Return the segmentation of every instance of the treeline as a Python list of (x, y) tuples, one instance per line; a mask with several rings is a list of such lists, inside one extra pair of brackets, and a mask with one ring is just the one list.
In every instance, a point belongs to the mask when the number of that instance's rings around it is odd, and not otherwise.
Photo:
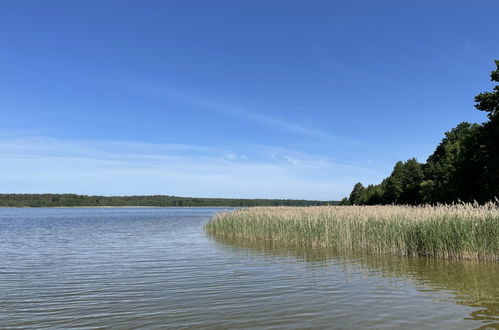
[[(414, 158), (396, 163), (391, 175), (378, 184), (365, 186), (359, 182), (355, 185), (349, 197), (342, 200), (342, 204), (368, 205), (379, 204), (412, 204), (433, 203), (472, 202), (476, 201), (482, 203), (494, 200), (499, 197), (499, 85), (495, 85), (492, 92), (481, 93), (475, 97), (475, 107), (479, 110), (488, 112), (488, 120), (482, 124), (474, 124), (463, 122), (448, 132), (432, 154), (425, 163), (420, 163)], [(499, 61), (495, 60), (497, 69), (491, 73), (491, 81), (499, 82)]]
[(227, 206), (232, 207), (267, 206), (307, 206), (330, 205), (339, 204), (337, 202), (298, 200), (262, 199), (237, 199), (215, 198), (197, 198), (170, 196), (164, 195), (142, 196), (92, 196), (72, 194), (0, 194), (0, 207), (94, 207), (103, 206), (114, 207), (125, 206), (171, 207), (208, 207)]

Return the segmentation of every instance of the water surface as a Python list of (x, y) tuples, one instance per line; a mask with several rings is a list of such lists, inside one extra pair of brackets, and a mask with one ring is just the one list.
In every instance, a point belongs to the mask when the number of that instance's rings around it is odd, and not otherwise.
[(83, 209), (0, 209), (0, 328), (137, 328), (336, 328), (340, 329), (363, 328), (433, 328), (446, 329), (499, 328), (498, 263), (454, 262), (390, 257), (340, 256), (320, 250), (276, 246), (211, 238), (204, 233), (203, 225), (218, 209), (199, 208)]

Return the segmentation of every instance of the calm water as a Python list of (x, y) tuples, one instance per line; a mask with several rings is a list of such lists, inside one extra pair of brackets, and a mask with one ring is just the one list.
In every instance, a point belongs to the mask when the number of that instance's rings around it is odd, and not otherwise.
[(138, 328), (344, 328), (429, 328), (442, 329), (499, 328), (499, 267), (497, 263), (481, 264), (386, 257), (382, 258), (342, 256), (306, 249), (281, 248), (264, 244), (251, 244), (213, 239), (204, 234), (203, 225), (217, 209), (0, 209), (0, 328)]

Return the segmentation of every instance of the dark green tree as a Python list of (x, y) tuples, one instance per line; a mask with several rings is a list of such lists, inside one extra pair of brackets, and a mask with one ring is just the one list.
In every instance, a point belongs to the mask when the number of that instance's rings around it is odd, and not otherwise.
[(358, 182), (360, 183), (355, 184), (353, 189), (349, 197), (349, 201), (351, 205), (360, 205), (364, 204), (365, 188), (362, 184), (362, 183)]
[[(448, 203), (460, 200), (469, 202), (473, 201), (486, 202), (499, 197), (499, 85), (495, 85), (491, 92), (483, 92), (475, 97), (476, 103), (475, 107), (479, 110), (488, 112), (488, 120), (482, 124), (472, 124), (464, 122), (445, 134), (445, 136), (434, 152), (427, 160), (426, 164), (421, 164), (414, 159), (410, 159), (404, 163), (400, 161), (396, 163), (391, 174), (378, 185), (368, 185), (366, 189), (359, 182), (354, 188), (349, 200), (355, 204), (387, 204)], [(491, 80), (499, 83), (499, 60), (495, 60), (496, 68), (491, 74)]]
[(459, 200), (467, 200), (471, 198), (473, 194), (464, 191), (473, 173), (468, 173), (468, 177), (463, 177), (462, 169), (464, 164), (469, 156), (466, 150), (471, 147), (469, 142), (479, 131), (481, 125), (463, 122), (450, 131), (445, 133), (445, 137), (437, 147), (433, 154), (430, 155), (425, 166), (425, 181), (432, 181), (431, 188), (427, 182), (421, 199), (427, 202), (451, 202)]
[(411, 158), (404, 163), (404, 169), (402, 181), (402, 191), (400, 195), (400, 202), (404, 204), (417, 204), (421, 203), (420, 186), (424, 179), (424, 175), (423, 168), (422, 164), (418, 162), (415, 158)]
[(365, 194), (366, 195), (364, 204), (370, 205), (374, 205), (383, 203), (383, 197), (384, 191), (381, 185), (368, 185), (366, 189)]
[(400, 203), (400, 196), (403, 190), (404, 163), (402, 161), (398, 161), (395, 165), (393, 170), (390, 176), (383, 182), (384, 190), (384, 203), (389, 204), (394, 204)]
[[(460, 172), (461, 175), (472, 172), (474, 173), (473, 178), (474, 197), (479, 201), (487, 201), (499, 197), (499, 96), (499, 85), (496, 85), (491, 92), (485, 92), (481, 93), (475, 97), (476, 104), (475, 107), (479, 110), (488, 112), (489, 120), (482, 125), (478, 134), (468, 141), (468, 147), (466, 155), (466, 162)], [(499, 82), (499, 60), (495, 60), (496, 68), (490, 75), (492, 82)]]
[[(474, 101), (478, 103), (474, 106), (479, 110), (489, 112), (488, 116), (492, 119), (494, 117), (499, 113), (499, 85), (495, 85), (492, 92), (483, 92), (476, 96)], [(496, 70), (492, 71), (490, 77), (491, 75), (491, 81), (499, 82), (499, 60), (495, 60)]]
[(350, 203), (349, 198), (345, 197), (340, 201), (340, 205), (346, 206), (344, 205), (350, 205)]

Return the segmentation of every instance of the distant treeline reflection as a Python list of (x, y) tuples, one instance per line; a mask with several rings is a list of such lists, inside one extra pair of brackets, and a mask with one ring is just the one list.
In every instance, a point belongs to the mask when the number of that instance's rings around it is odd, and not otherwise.
[(92, 196), (73, 194), (0, 194), (0, 207), (107, 207), (117, 207), (124, 206), (131, 207), (135, 206), (156, 207), (237, 207), (264, 206), (307, 206), (330, 205), (338, 204), (337, 202), (331, 201), (289, 200), (281, 199), (238, 199), (216, 198), (200, 198), (182, 197), (163, 195), (141, 196)]

